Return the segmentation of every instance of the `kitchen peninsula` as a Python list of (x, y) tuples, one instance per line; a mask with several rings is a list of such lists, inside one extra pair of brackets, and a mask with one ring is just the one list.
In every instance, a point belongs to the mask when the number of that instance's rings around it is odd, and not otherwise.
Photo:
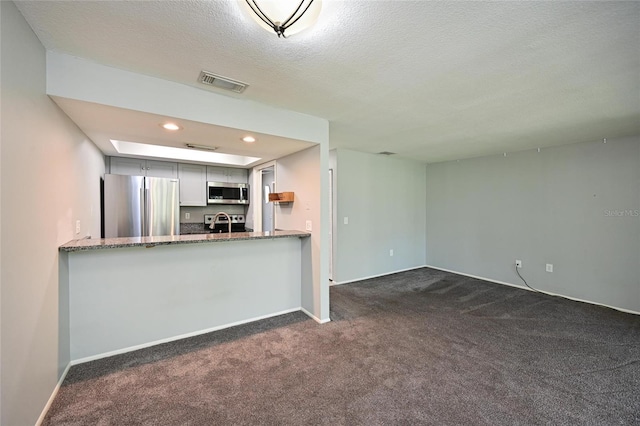
[(68, 329), (70, 358), (74, 364), (103, 357), (301, 309), (302, 266), (310, 233), (295, 231), (263, 232), (74, 240), (60, 247), (60, 285), (61, 329)]

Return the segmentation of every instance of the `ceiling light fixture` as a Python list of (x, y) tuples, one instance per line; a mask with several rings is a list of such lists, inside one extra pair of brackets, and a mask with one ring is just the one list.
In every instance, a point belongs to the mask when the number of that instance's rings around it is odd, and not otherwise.
[(215, 151), (219, 148), (210, 146), (199, 145), (187, 143), (186, 146), (191, 149), (196, 149), (210, 151)]
[(252, 136), (246, 136), (242, 138), (242, 142), (243, 141), (247, 143), (252, 143), (256, 141), (256, 138)]
[(163, 128), (167, 130), (174, 131), (181, 130), (181, 127), (174, 123), (168, 122), (160, 125)]
[(280, 37), (286, 38), (286, 37), (297, 33), (309, 27), (315, 23), (319, 16), (321, 8), (321, 0), (240, 0), (247, 5), (252, 12), (251, 16), (257, 23), (268, 31), (274, 31)]

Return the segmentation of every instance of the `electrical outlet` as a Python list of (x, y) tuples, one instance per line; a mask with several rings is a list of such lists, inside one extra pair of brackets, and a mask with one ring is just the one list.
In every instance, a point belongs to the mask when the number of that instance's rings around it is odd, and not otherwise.
[(522, 261), (520, 260), (515, 260), (515, 264), (517, 268), (522, 268)]
[(81, 230), (81, 222), (82, 221), (78, 220), (76, 222), (75, 232), (76, 234), (80, 234)]
[(190, 215), (191, 216), (189, 212), (185, 212), (185, 219), (190, 219)]
[(394, 250), (392, 249), (390, 249), (389, 254), (391, 257), (394, 256)]
[(349, 221), (349, 218), (345, 216), (344, 219), (344, 225), (348, 225)]
[(307, 231), (311, 232), (312, 230), (312, 222), (309, 220), (307, 220), (305, 225), (306, 231)]
[(553, 272), (553, 264), (546, 264), (546, 272)]

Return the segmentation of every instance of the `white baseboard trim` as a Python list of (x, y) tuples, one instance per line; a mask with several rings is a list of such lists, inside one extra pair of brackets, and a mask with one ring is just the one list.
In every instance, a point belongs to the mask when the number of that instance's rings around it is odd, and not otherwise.
[(71, 366), (71, 363), (68, 363), (66, 367), (56, 385), (51, 395), (35, 424), (35, 426), (40, 426), (44, 419), (54, 400), (57, 395), (62, 384)]
[(301, 311), (308, 316), (320, 324), (324, 324), (329, 322), (331, 321), (330, 318), (329, 318), (322, 320), (318, 318), (310, 312), (307, 310), (303, 308), (300, 308)]
[(74, 360), (71, 361), (70, 365), (72, 366), (100, 359), (109, 357), (134, 351), (165, 343), (183, 339), (200, 335), (248, 323), (286, 314), (294, 312), (301, 311), (302, 307), (299, 307), (290, 309), (261, 316), (226, 324), (205, 329), (179, 335), (121, 349), (95, 355)]
[[(464, 276), (481, 280), (523, 289), (529, 291), (535, 291), (525, 286), (509, 283), (484, 277), (464, 273), (452, 270), (429, 265), (425, 265), (425, 267)], [(588, 300), (573, 297), (544, 290), (543, 292), (549, 295), (556, 296), (575, 301), (596, 305), (609, 308), (623, 312), (638, 315), (640, 315), (640, 312), (635, 311)]]
[(422, 266), (417, 266), (388, 272), (380, 274), (349, 280), (337, 282), (338, 281), (333, 281), (333, 283), (329, 285), (331, 286), (346, 284), (375, 278), (408, 271), (423, 268), (428, 266), (426, 265), (420, 265)]

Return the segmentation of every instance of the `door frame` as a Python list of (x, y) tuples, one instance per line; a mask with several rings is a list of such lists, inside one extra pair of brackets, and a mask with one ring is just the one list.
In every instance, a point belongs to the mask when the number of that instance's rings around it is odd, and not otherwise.
[[(267, 162), (254, 167), (252, 170), (253, 179), (252, 180), (251, 196), (253, 201), (253, 230), (256, 232), (262, 232), (262, 185), (262, 170), (273, 167), (274, 181), (274, 188), (277, 188), (277, 163), (274, 159), (274, 161)], [(277, 217), (274, 209), (274, 229), (277, 229)], [(260, 202), (256, 202), (256, 200), (260, 200)]]
[(334, 186), (334, 171), (332, 167), (329, 170), (329, 280), (332, 284), (334, 280), (335, 258), (334, 260), (335, 229), (335, 221), (336, 217)]

